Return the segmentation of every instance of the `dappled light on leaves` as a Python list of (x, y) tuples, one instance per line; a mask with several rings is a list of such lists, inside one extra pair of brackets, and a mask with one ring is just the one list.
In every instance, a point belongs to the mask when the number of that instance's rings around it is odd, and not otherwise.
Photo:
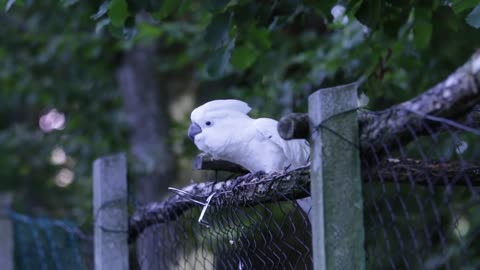
[(39, 125), (42, 131), (46, 132), (50, 132), (56, 130), (60, 130), (64, 129), (66, 120), (65, 118), (65, 114), (57, 111), (56, 109), (52, 109), (47, 113), (41, 116), (39, 120)]
[(460, 217), (457, 222), (454, 226), (454, 230), (453, 231), (456, 236), (460, 239), (461, 239), (464, 237), (466, 237), (470, 230), (471, 225), (468, 219), (464, 217)]
[(345, 15), (346, 8), (344, 6), (340, 5), (336, 5), (331, 9), (331, 13), (334, 18), (335, 23), (336, 22), (340, 22), (341, 24), (346, 25), (349, 21), (348, 16)]
[[(191, 172), (191, 162), (196, 150), (184, 134), (190, 121), (185, 113), (199, 103), (218, 98), (235, 98), (253, 102), (256, 116), (278, 118), (289, 112), (307, 112), (308, 95), (317, 89), (361, 80), (359, 104), (363, 110), (378, 111), (412, 98), (457, 68), (480, 44), (479, 1), (400, 1), (396, 0), (298, 1), (182, 1), (174, 0), (152, 1), (117, 0), (109, 1), (6, 1), (2, 2), (0, 60), (0, 189), (15, 192), (15, 209), (33, 215), (72, 217), (76, 223), (91, 229), (93, 221), (91, 162), (100, 156), (130, 149), (128, 174), (131, 185), (130, 199), (138, 204), (165, 197), (168, 185), (180, 187), (191, 182), (222, 180), (216, 173)], [(368, 269), (466, 269), (479, 267), (480, 209), (475, 179), (464, 174), (433, 175), (421, 165), (437, 166), (458, 161), (477, 162), (479, 158), (478, 135), (454, 131), (439, 136), (433, 133), (396, 148), (384, 147), (381, 156), (370, 152), (372, 169), (384, 164), (391, 166), (364, 178)], [(197, 224), (203, 207), (199, 205), (183, 214), (168, 211), (177, 219), (152, 228), (163, 240), (136, 250), (138, 262), (132, 269), (159, 264), (158, 269), (206, 269), (214, 264), (220, 269), (284, 268), (297, 269), (311, 264), (310, 225), (292, 201), (264, 203), (253, 207), (235, 205), (226, 209), (220, 205), (208, 206), (203, 217), (212, 227)], [(54, 223), (15, 217), (17, 269), (93, 269), (92, 265), (75, 267), (63, 252), (75, 253), (73, 235), (62, 233)], [(158, 100), (160, 105), (139, 101), (128, 110), (123, 110), (134, 94), (135, 89), (146, 100)], [(124, 81), (115, 75), (123, 65), (134, 77)], [(384, 180), (383, 175), (388, 172), (399, 177)], [(143, 49), (148, 57), (135, 60)], [(138, 241), (150, 241), (146, 233)], [(404, 169), (413, 164), (418, 171)]]
[(55, 177), (55, 184), (59, 187), (63, 187), (61, 188), (67, 187), (74, 182), (74, 173), (72, 170), (65, 168), (64, 168), (60, 170)]
[(61, 165), (66, 163), (67, 159), (66, 153), (65, 152), (62, 148), (58, 147), (54, 148), (51, 154), (50, 161), (53, 165)]

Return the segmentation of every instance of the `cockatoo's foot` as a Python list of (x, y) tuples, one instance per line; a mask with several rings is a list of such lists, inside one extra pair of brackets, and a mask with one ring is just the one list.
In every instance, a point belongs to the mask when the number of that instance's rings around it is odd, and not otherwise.
[(256, 178), (260, 178), (262, 176), (266, 174), (266, 172), (262, 170), (260, 171), (259, 171), (247, 174), (248, 177)]

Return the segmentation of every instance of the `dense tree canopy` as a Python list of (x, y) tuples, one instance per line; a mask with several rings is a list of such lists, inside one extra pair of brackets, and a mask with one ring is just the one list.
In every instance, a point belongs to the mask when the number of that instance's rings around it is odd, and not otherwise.
[[(73, 0), (54, 1), (4, 0), (0, 2), (4, 10), (0, 14), (0, 98), (0, 189), (15, 190), (16, 208), (31, 212), (72, 217), (81, 223), (91, 215), (91, 162), (98, 156), (130, 149), (128, 116), (122, 108), (124, 103), (115, 74), (129, 50), (149, 46), (149, 55), (159, 87), (158, 96), (171, 104), (169, 112), (170, 125), (168, 143), (177, 157), (179, 180), (190, 179), (190, 158), (195, 151), (185, 137), (189, 111), (195, 104), (212, 98), (231, 97), (247, 100), (255, 109), (253, 114), (278, 117), (289, 111), (305, 111), (307, 96), (316, 89), (364, 79), (360, 89), (370, 98), (369, 109), (384, 108), (417, 95), (450, 73), (480, 47), (480, 6), (477, 1), (436, 0), (428, 1), (365, 1), (329, 1), (287, 0), (265, 1), (227, 0), (216, 1), (174, 0), (112, 0), (101, 3)], [(135, 176), (150, 171), (130, 160)]]

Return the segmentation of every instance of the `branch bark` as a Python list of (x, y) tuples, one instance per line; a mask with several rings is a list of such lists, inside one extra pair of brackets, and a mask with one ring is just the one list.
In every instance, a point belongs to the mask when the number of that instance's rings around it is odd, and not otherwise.
[[(176, 220), (186, 211), (200, 205), (194, 201), (205, 202), (209, 196), (213, 195), (209, 205), (221, 208), (228, 208), (234, 206), (248, 207), (275, 201), (281, 201), (301, 199), (310, 196), (310, 167), (303, 167), (288, 172), (268, 174), (261, 173), (244, 175), (233, 179), (220, 182), (208, 182), (189, 185), (181, 189), (181, 193), (176, 194), (161, 202), (151, 203), (144, 207), (137, 210), (131, 217), (129, 223), (129, 243), (134, 242), (141, 233), (151, 225)], [(409, 159), (388, 159), (370, 169), (365, 167), (362, 171), (362, 179), (367, 182), (373, 179), (379, 179), (383, 182), (406, 183), (412, 183), (418, 185), (465, 185), (480, 186), (480, 162), (454, 161), (456, 162), (425, 161)], [(207, 163), (209, 169), (222, 169), (225, 161), (215, 160), (209, 157)], [(203, 159), (207, 160), (207, 156), (203, 154)]]
[(237, 164), (225, 160), (221, 160), (215, 159), (210, 155), (205, 153), (201, 153), (195, 157), (193, 164), (193, 170), (212, 170), (225, 171), (235, 173), (240, 173), (245, 174), (249, 172), (248, 170)]
[(480, 186), (480, 162), (460, 161), (445, 162), (437, 161), (427, 161), (411, 159), (401, 159), (389, 158), (376, 165), (369, 170), (369, 168), (362, 168), (362, 178), (365, 181), (370, 181), (378, 179), (382, 182), (411, 183), (417, 185), (435, 185), (439, 186), (446, 185), (465, 185)]
[[(361, 149), (377, 152), (386, 146), (390, 146), (398, 142), (405, 144), (413, 139), (412, 129), (417, 137), (442, 130), (442, 125), (438, 122), (432, 120), (432, 116), (455, 120), (475, 128), (480, 127), (480, 106), (475, 104), (480, 103), (480, 50), (473, 55), (469, 61), (459, 68), (446, 79), (414, 99), (404, 102), (386, 110), (375, 112), (359, 111)], [(309, 122), (307, 114), (291, 114), (282, 118), (278, 125), (278, 132), (285, 140), (309, 137)]]
[[(474, 127), (480, 126), (480, 108), (477, 104), (480, 100), (480, 50), (465, 64), (443, 81), (416, 98), (402, 103), (387, 110), (376, 112), (360, 112), (361, 149), (378, 152), (385, 146), (391, 146), (395, 143), (405, 144), (413, 139), (412, 129), (416, 136), (442, 131), (443, 126), (430, 117), (438, 117), (468, 122)], [(263, 174), (249, 174), (222, 182), (211, 182), (195, 184), (185, 187), (177, 194), (160, 203), (153, 203), (136, 211), (130, 219), (129, 226), (129, 242), (134, 241), (148, 226), (177, 219), (184, 212), (196, 206), (198, 201), (204, 202), (211, 196), (210, 205), (222, 208), (234, 206), (252, 206), (273, 201), (295, 200), (309, 196), (310, 176), (308, 166), (285, 173)], [(480, 186), (480, 163), (460, 161), (449, 162), (388, 159), (369, 167), (366, 158), (363, 163), (362, 178), (366, 181), (379, 178), (381, 182), (410, 183), (421, 185), (456, 185), (460, 184)], [(281, 120), (279, 124), (279, 133), (286, 139), (308, 137), (309, 123), (305, 115), (297, 114), (292, 117)], [(204, 156), (196, 160), (195, 169), (230, 169), (240, 173), (243, 169), (221, 161), (216, 161)]]
[(138, 209), (131, 217), (129, 223), (129, 243), (133, 242), (145, 229), (154, 224), (175, 220), (186, 211), (198, 205), (197, 201), (205, 202), (210, 195), (214, 194), (208, 205), (224, 208), (235, 206), (241, 206), (246, 207), (274, 201), (281, 201), (304, 198), (309, 196), (309, 187), (310, 183), (309, 168), (305, 167), (283, 173), (275, 173), (269, 174), (261, 173), (249, 174), (225, 181), (221, 182), (209, 182), (193, 184), (181, 189), (182, 193), (174, 195), (162, 202), (149, 204), (145, 207)]

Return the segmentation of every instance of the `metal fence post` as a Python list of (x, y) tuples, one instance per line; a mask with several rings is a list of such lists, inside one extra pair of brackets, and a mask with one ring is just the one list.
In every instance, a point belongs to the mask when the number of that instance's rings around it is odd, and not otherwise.
[(129, 270), (128, 244), (127, 240), (128, 218), (127, 198), (126, 159), (125, 154), (118, 154), (97, 159), (93, 165), (93, 171), (94, 215), (95, 219), (94, 224), (94, 262), (96, 270)]
[(311, 173), (311, 189), (313, 209), (312, 234), (314, 269), (321, 270), (329, 269), (358, 270), (365, 269), (364, 233), (363, 218), (363, 204), (361, 187), (360, 161), (358, 148), (359, 138), (357, 110), (357, 84), (350, 84), (331, 88), (320, 89), (309, 97), (309, 117), (311, 124), (312, 147), (311, 156), (312, 160)]
[(10, 212), (13, 195), (14, 194), (7, 192), (3, 193), (0, 193), (0, 268), (3, 270), (14, 270), (14, 237), (13, 224), (8, 214), (9, 210)]

